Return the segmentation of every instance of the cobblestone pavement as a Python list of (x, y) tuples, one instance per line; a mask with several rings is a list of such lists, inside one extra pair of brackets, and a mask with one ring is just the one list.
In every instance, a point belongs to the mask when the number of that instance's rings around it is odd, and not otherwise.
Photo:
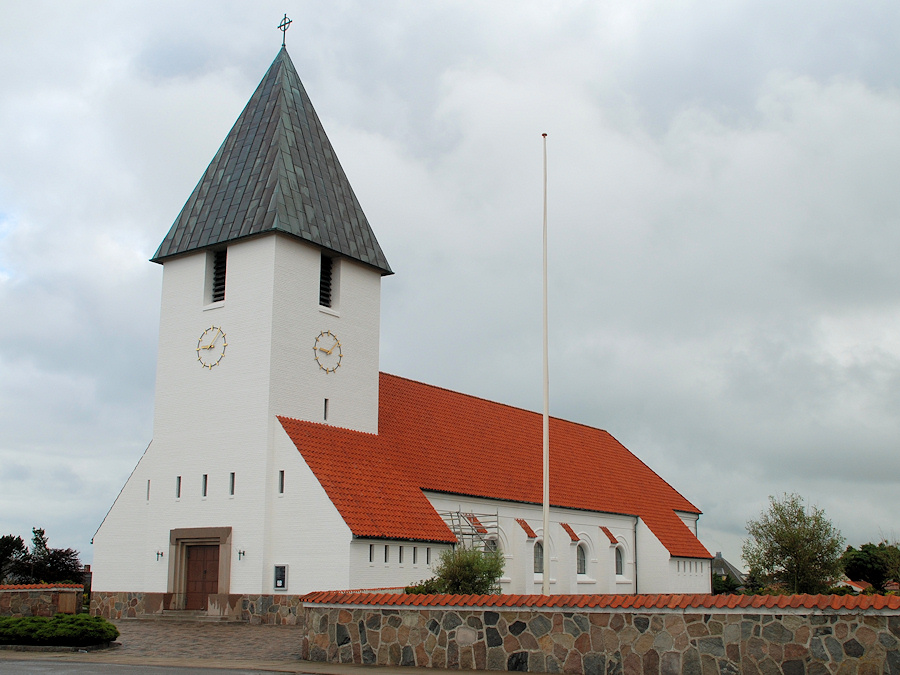
[(325, 672), (314, 665), (299, 660), (299, 638), (296, 627), (202, 622), (129, 620), (114, 621), (120, 632), (119, 647), (87, 653), (67, 652), (0, 652), (0, 672), (3, 672), (3, 661), (22, 660), (53, 660), (59, 662), (81, 662), (141, 665), (164, 665), (201, 668), (225, 668), (283, 672)]
[[(449, 671), (409, 667), (397, 668), (331, 664), (301, 661), (299, 657), (299, 630), (293, 626), (252, 625), (244, 623), (227, 623), (141, 620), (121, 620), (113, 622), (120, 631), (119, 647), (87, 653), (69, 652), (30, 652), (0, 651), (0, 673), (30, 672), (26, 662), (32, 661), (44, 668), (49, 663), (51, 669), (38, 672), (69, 672), (64, 665), (87, 663), (132, 666), (163, 666), (184, 669), (176, 672), (201, 672), (214, 668), (259, 673), (275, 672), (320, 675), (365, 675), (375, 669), (379, 675), (441, 675)], [(54, 661), (60, 668), (51, 668)], [(142, 670), (135, 668), (133, 672), (138, 673)]]
[(300, 636), (297, 627), (288, 626), (252, 625), (240, 623), (125, 620), (114, 622), (120, 632), (118, 641), (121, 645), (116, 651), (119, 656), (150, 657), (164, 656), (168, 658), (221, 659), (244, 661), (282, 661), (297, 662), (300, 658)]

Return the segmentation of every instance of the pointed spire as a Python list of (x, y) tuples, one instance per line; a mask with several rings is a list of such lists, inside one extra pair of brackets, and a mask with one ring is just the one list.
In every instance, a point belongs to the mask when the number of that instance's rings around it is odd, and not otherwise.
[(215, 156), (152, 259), (160, 263), (169, 257), (273, 231), (285, 233), (377, 268), (385, 275), (392, 272), (329, 141), (286, 50), (282, 48)]

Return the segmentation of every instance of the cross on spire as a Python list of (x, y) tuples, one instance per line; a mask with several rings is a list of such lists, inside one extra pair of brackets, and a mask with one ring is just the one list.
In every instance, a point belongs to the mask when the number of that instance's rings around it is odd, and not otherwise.
[(285, 42), (286, 32), (292, 22), (288, 17), (286, 13), (278, 26), (278, 27), (283, 33), (282, 47), (285, 47)]

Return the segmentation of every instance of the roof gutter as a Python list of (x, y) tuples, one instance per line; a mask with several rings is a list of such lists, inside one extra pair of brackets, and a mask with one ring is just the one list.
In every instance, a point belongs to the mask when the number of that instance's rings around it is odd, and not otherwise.
[(638, 557), (637, 534), (639, 516), (635, 516), (633, 532), (633, 544), (634, 584), (634, 594), (638, 595)]

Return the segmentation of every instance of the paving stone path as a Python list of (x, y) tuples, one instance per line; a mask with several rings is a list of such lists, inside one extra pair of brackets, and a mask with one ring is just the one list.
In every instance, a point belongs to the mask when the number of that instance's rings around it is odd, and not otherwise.
[(232, 659), (242, 661), (298, 661), (300, 657), (300, 635), (297, 627), (236, 623), (125, 620), (114, 622), (120, 632), (118, 654), (122, 656), (146, 657)]

